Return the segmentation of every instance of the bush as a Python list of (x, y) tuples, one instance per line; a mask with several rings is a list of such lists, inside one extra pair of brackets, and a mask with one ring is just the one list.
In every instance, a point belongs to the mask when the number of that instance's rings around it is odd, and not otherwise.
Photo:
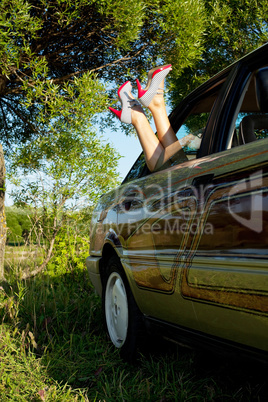
[(10, 211), (6, 211), (7, 231), (7, 243), (12, 243), (14, 244), (23, 243), (23, 239), (22, 234), (23, 236), (23, 230), (20, 223), (16, 212), (12, 210)]
[(47, 270), (50, 276), (57, 276), (61, 275), (66, 272), (83, 271), (85, 268), (85, 260), (88, 255), (89, 251), (89, 239), (85, 237), (81, 237), (76, 231), (75, 227), (68, 226), (61, 229), (57, 236), (55, 240), (53, 255), (47, 266)]
[(36, 219), (34, 218), (36, 214), (35, 214), (34, 210), (28, 207), (24, 208), (18, 208), (13, 206), (11, 207), (6, 207), (7, 234), (7, 238), (6, 242), (10, 245), (14, 245), (27, 244), (31, 242), (36, 243), (39, 235), (38, 230), (40, 229), (38, 226), (37, 231), (33, 230), (35, 223)]

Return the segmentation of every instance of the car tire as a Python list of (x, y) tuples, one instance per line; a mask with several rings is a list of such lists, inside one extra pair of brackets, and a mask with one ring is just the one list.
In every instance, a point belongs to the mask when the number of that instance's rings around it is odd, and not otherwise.
[(123, 268), (118, 257), (115, 256), (110, 259), (108, 263), (104, 282), (102, 299), (105, 324), (109, 338), (116, 348), (120, 349), (120, 355), (125, 361), (132, 362), (136, 359), (139, 340), (143, 331), (142, 330), (142, 315), (138, 308), (131, 291)]

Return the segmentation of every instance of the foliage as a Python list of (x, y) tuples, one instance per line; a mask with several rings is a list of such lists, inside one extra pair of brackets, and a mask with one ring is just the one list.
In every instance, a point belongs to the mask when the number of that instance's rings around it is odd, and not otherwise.
[(190, 66), (179, 72), (176, 77), (173, 73), (172, 86), (172, 103), (175, 105), (187, 95), (191, 91), (198, 86), (230, 64), (267, 42), (268, 38), (268, 4), (266, 0), (206, 0), (204, 3), (206, 11), (206, 23), (202, 55)]
[(19, 222), (15, 213), (11, 212), (10, 213), (6, 213), (7, 223), (8, 232), (7, 237), (7, 242), (18, 243), (23, 242), (22, 232), (22, 228)]
[(174, 63), (174, 69), (180, 70), (191, 65), (195, 59), (199, 57), (202, 50), (202, 35), (204, 27), (204, 9), (202, 0), (191, 0), (186, 2), (182, 0), (131, 0), (127, 2), (120, 0), (116, 2), (109, 0), (48, 0), (3, 0), (0, 5), (0, 59), (0, 128), (6, 151), (10, 151), (10, 144), (21, 143), (29, 138), (44, 135), (57, 120), (72, 125), (91, 120), (94, 114), (107, 109), (107, 99), (100, 82), (109, 83), (126, 79), (146, 71), (153, 63), (164, 61)]
[(45, 251), (44, 260), (40, 267), (30, 274), (37, 273), (45, 267), (53, 255), (55, 242), (58, 237), (75, 236), (75, 230), (82, 237), (85, 233), (85, 225), (87, 233), (85, 239), (88, 240), (89, 226), (89, 218), (93, 207), (100, 194), (107, 191), (118, 183), (116, 168), (118, 159), (118, 155), (108, 143), (104, 144), (94, 131), (86, 127), (80, 128), (63, 126), (61, 130), (55, 130), (59, 123), (55, 122), (55, 126), (50, 136), (35, 139), (28, 147), (21, 146), (16, 148), (10, 160), (9, 180), (15, 184), (13, 195), (17, 205), (26, 205), (32, 208), (32, 227), (31, 231), (35, 240)]
[(31, 216), (33, 213), (32, 209), (26, 208), (6, 207), (6, 218), (8, 231), (7, 234), (7, 243), (11, 243), (15, 244), (27, 242), (28, 241), (28, 237), (31, 231), (32, 227), (32, 223)]
[[(47, 267), (47, 271), (51, 277), (58, 277), (67, 272), (79, 271), (83, 271), (85, 265), (85, 261), (88, 255), (89, 249), (89, 236), (81, 236), (81, 233), (78, 228), (73, 222), (73, 224), (69, 221), (67, 225), (60, 230), (56, 237), (53, 256), (49, 262)], [(90, 223), (88, 220), (88, 228)]]
[[(105, 82), (107, 87), (141, 75), (145, 78), (147, 70), (153, 65), (165, 62), (173, 64), (173, 85), (172, 98), (174, 105), (192, 89), (230, 63), (267, 41), (267, 17), (268, 13), (266, 0), (212, 0), (131, 0), (126, 3), (122, 0), (115, 2), (108, 0), (51, 0), (3, 0), (0, 5), (0, 129), (5, 150), (10, 152), (11, 144), (24, 142), (28, 139), (48, 133), (55, 121), (73, 125), (92, 121), (96, 113), (107, 110), (109, 90), (100, 84)], [(113, 120), (107, 115), (110, 125)]]
[(116, 170), (118, 158), (118, 154), (108, 143), (104, 144), (94, 131), (90, 131), (85, 127), (77, 131), (61, 130), (55, 132), (50, 136), (44, 136), (33, 141), (26, 147), (22, 146), (17, 148), (10, 159), (10, 172), (9, 177), (16, 186), (21, 186), (19, 191), (15, 190), (14, 194), (17, 202), (42, 208), (47, 211), (57, 209), (58, 213), (66, 207), (67, 201), (72, 201), (69, 207), (76, 208), (83, 205), (89, 206), (94, 204), (98, 196), (117, 184), (117, 175)]
[[(176, 89), (172, 94), (175, 103), (187, 92), (226, 65), (267, 40), (267, 1), (255, 1), (147, 0), (123, 1), (97, 0), (2, 0), (0, 6), (0, 129), (6, 149), (13, 152), (9, 165), (13, 182), (21, 186), (16, 195), (16, 202), (33, 209), (31, 230), (35, 228), (37, 246), (45, 249), (47, 270), (34, 280), (14, 281), (14, 277), (23, 277), (29, 268), (29, 262), (41, 266), (30, 251), (21, 268), (16, 261), (7, 271), (7, 282), (0, 289), (0, 316), (2, 325), (0, 335), (1, 400), (45, 400), (49, 401), (102, 400), (243, 400), (261, 399), (266, 393), (260, 377), (252, 384), (232, 371), (232, 364), (215, 362), (214, 366), (205, 365), (209, 357), (202, 358), (201, 369), (194, 353), (161, 343), (155, 350), (149, 348), (141, 353), (138, 367), (130, 367), (120, 361), (118, 353), (108, 344), (103, 332), (100, 303), (93, 290), (84, 267), (88, 244), (88, 222), (93, 205), (99, 195), (116, 184), (116, 166), (118, 157), (109, 144), (103, 145), (92, 128), (95, 115), (104, 111), (111, 101), (108, 88), (116, 82), (142, 75), (155, 63), (172, 62)], [(10, 212), (9, 223), (20, 237), (27, 228), (26, 213)]]

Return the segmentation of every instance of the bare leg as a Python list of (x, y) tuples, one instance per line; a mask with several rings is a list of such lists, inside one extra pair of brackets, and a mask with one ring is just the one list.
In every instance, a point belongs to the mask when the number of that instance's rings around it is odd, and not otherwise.
[(136, 106), (132, 108), (131, 113), (132, 123), (135, 128), (144, 152), (146, 162), (148, 167), (150, 171), (153, 171), (161, 154), (164, 152), (164, 148), (156, 136), (151, 127), (149, 123), (140, 106)]
[[(150, 104), (149, 109), (153, 116), (157, 132), (158, 138), (157, 138), (150, 125), (140, 106), (136, 106), (132, 108), (131, 115), (132, 123), (136, 130), (142, 147), (148, 168), (152, 171), (156, 168), (158, 169), (163, 164), (172, 156), (176, 153), (181, 151), (181, 161), (187, 160), (180, 143), (177, 138), (171, 125), (167, 114), (163, 94), (156, 94)], [(164, 80), (161, 84), (162, 89), (164, 86)]]
[[(135, 128), (142, 146), (148, 168), (152, 171), (161, 166), (177, 152), (183, 149), (182, 148), (170, 124), (167, 114), (163, 96), (164, 93), (156, 94), (149, 105), (149, 109), (152, 113), (156, 126), (158, 137), (158, 139), (150, 126), (141, 106), (135, 103), (135, 101), (131, 93), (131, 86), (129, 82), (126, 82), (121, 88), (127, 85), (130, 87), (130, 91), (126, 96), (126, 92), (123, 96), (123, 110), (128, 110), (125, 109), (127, 102), (130, 102), (128, 108), (131, 108), (131, 118), (129, 116), (126, 122), (131, 122)], [(121, 120), (121, 113), (109, 108), (114, 111)], [(164, 88), (164, 80), (160, 83), (160, 88)], [(126, 119), (126, 114), (124, 119)]]
[(181, 144), (178, 140), (168, 118), (164, 101), (163, 93), (164, 85), (164, 79), (160, 85), (158, 92), (154, 97), (148, 107), (151, 112), (153, 116), (157, 132), (158, 138), (160, 142), (163, 147), (163, 151), (159, 157), (154, 169), (158, 169), (160, 167), (173, 157), (176, 153), (178, 156), (176, 157), (177, 161), (179, 156), (181, 163), (188, 160), (182, 148)]
[[(160, 89), (158, 94), (155, 95), (148, 108), (151, 112), (153, 116), (159, 140), (163, 146), (165, 148), (174, 143), (178, 141), (169, 121), (166, 110), (164, 99), (161, 89)], [(159, 87), (164, 89), (164, 79)]]
[[(143, 112), (141, 107), (137, 106), (133, 107), (131, 116), (132, 118), (132, 124), (134, 125), (144, 152), (145, 157), (148, 168), (152, 171), (156, 168), (160, 167), (163, 164), (172, 156), (181, 150), (181, 161), (186, 160), (187, 159), (169, 121), (166, 110), (163, 94), (160, 89), (160, 93), (155, 95), (149, 106), (149, 109), (152, 113), (157, 131), (158, 139), (149, 124), (147, 119)], [(159, 87), (164, 89), (164, 79)]]

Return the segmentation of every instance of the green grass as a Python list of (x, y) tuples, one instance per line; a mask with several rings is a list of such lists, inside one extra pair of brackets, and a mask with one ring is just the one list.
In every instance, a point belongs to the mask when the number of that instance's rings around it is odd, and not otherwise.
[[(34, 279), (23, 282), (14, 280), (14, 273), (0, 289), (0, 401), (175, 401), (264, 401), (267, 394), (267, 373), (241, 363), (232, 361), (203, 353), (198, 353), (167, 342), (151, 339), (140, 355), (135, 365), (129, 365), (121, 360), (118, 352), (109, 343), (103, 329), (100, 302), (91, 285), (85, 270), (74, 269), (65, 273), (63, 267), (60, 274), (47, 272)], [(14, 250), (18, 256), (20, 250)]]

